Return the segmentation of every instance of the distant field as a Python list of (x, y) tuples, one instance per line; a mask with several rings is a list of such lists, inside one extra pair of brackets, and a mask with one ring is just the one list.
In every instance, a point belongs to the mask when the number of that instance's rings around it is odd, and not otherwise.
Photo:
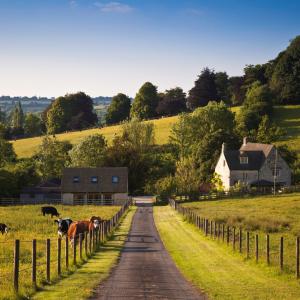
[(184, 206), (191, 208), (197, 212), (200, 216), (238, 228), (240, 227), (251, 232), (251, 244), (252, 258), (254, 255), (254, 234), (258, 232), (260, 243), (260, 254), (261, 260), (265, 261), (265, 237), (268, 232), (270, 234), (271, 250), (271, 263), (278, 265), (279, 259), (279, 240), (282, 235), (284, 238), (284, 260), (285, 268), (288, 273), (295, 271), (295, 241), (297, 236), (300, 236), (300, 193), (293, 194), (289, 194), (277, 196), (265, 196), (252, 198), (211, 201), (194, 202), (184, 204)]
[[(292, 106), (283, 106), (275, 108), (275, 115), (274, 115), (276, 123), (286, 130), (287, 134), (282, 143), (288, 143), (294, 149), (300, 152), (300, 105), (294, 105)], [(98, 133), (103, 134), (110, 143), (114, 136), (120, 134), (120, 125), (115, 126), (111, 126), (98, 129), (94, 129), (58, 134), (55, 136), (62, 141), (69, 141), (73, 144), (77, 143), (86, 136)], [(178, 116), (173, 117), (163, 118), (146, 122), (151, 122), (155, 125), (156, 142), (159, 144), (163, 144), (168, 142), (171, 128), (178, 119)], [(13, 142), (14, 148), (19, 158), (20, 157), (31, 157), (36, 151), (41, 142), (41, 137), (32, 138), (22, 139)], [(239, 111), (239, 107), (235, 107), (231, 109), (236, 113)]]
[[(12, 230), (6, 235), (0, 235), (0, 299), (13, 299), (12, 282), (13, 260), (13, 248), (15, 239), (20, 239), (20, 293), (23, 295), (28, 295), (32, 292), (31, 285), (31, 255), (32, 239), (37, 239), (37, 264), (40, 265), (37, 269), (39, 285), (45, 280), (46, 267), (45, 264), (45, 248), (47, 238), (51, 238), (51, 256), (52, 260), (51, 271), (51, 278), (56, 278), (56, 270), (57, 226), (54, 222), (54, 218), (42, 216), (39, 205), (30, 205), (26, 206), (22, 206), (0, 207), (0, 222), (8, 225)], [(115, 206), (108, 207), (92, 206), (67, 206), (57, 205), (56, 208), (63, 217), (70, 217), (74, 220), (87, 220), (93, 215), (97, 215), (105, 219), (109, 219), (118, 211), (119, 207)], [(62, 243), (62, 261), (64, 258), (64, 243)], [(70, 263), (73, 261), (70, 257)]]

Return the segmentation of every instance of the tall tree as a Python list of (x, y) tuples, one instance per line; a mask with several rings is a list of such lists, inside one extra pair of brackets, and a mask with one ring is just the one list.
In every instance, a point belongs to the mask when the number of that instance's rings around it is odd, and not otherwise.
[(198, 107), (207, 105), (209, 101), (217, 101), (219, 100), (218, 95), (217, 88), (215, 80), (216, 79), (214, 71), (209, 69), (210, 68), (204, 68), (198, 78), (195, 82), (195, 86), (189, 91), (189, 95), (187, 99), (187, 104), (189, 109), (193, 110)]
[(231, 104), (229, 91), (229, 78), (227, 73), (225, 72), (217, 72), (215, 75), (215, 82), (217, 90), (217, 95), (218, 95), (217, 99), (221, 100), (226, 103), (229, 104)]
[(156, 109), (157, 114), (161, 116), (171, 116), (176, 115), (182, 112), (186, 111), (187, 107), (186, 106), (186, 95), (180, 87), (179, 87), (174, 88), (169, 90), (166, 90), (164, 94), (160, 94), (161, 98)]
[(11, 114), (11, 125), (13, 133), (13, 135), (19, 135), (23, 134), (24, 119), (24, 115), (22, 107), (20, 101), (18, 101)]
[(228, 91), (230, 96), (231, 104), (235, 106), (240, 105), (242, 104), (245, 98), (244, 79), (244, 77), (242, 76), (237, 76), (233, 77), (230, 77), (229, 80), (229, 84)]
[(93, 109), (93, 101), (89, 96), (82, 92), (79, 92), (75, 94), (68, 94), (63, 97), (58, 97), (55, 101), (51, 103), (51, 107), (47, 109), (47, 119), (46, 124), (48, 133), (52, 134), (62, 132), (68, 130), (78, 130), (90, 127), (97, 123), (97, 116)]
[(127, 96), (124, 94), (120, 93), (118, 94), (112, 98), (112, 101), (109, 107), (105, 118), (106, 118), (106, 124), (114, 124), (119, 123), (122, 121), (129, 119), (131, 106), (131, 99)]
[(293, 39), (288, 48), (283, 52), (279, 54), (274, 63), (272, 76), (270, 84), (271, 88), (277, 95), (278, 101), (284, 104), (293, 103), (300, 104), (300, 36), (298, 36), (294, 39)]
[(104, 166), (106, 152), (107, 150), (107, 144), (104, 135), (99, 134), (89, 136), (82, 140), (79, 144), (75, 145), (69, 153), (71, 160), (72, 166), (89, 167), (100, 167)]
[(133, 102), (132, 105), (130, 114), (132, 118), (136, 118), (142, 120), (148, 119), (152, 118), (156, 116), (156, 110), (158, 103), (159, 99), (156, 86), (149, 82), (145, 82), (139, 90), (135, 97)]
[(5, 163), (12, 162), (16, 160), (16, 155), (13, 148), (13, 145), (9, 142), (1, 138), (0, 139), (0, 167), (4, 165)]
[(25, 117), (24, 128), (24, 134), (29, 137), (37, 136), (42, 134), (42, 122), (40, 118), (40, 117), (35, 114), (31, 113), (27, 113)]

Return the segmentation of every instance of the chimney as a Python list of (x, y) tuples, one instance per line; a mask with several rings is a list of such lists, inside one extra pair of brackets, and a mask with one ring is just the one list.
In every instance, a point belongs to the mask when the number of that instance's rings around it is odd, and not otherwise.
[(243, 139), (243, 145), (246, 145), (248, 141), (248, 139), (249, 138), (245, 137)]
[(226, 143), (223, 142), (222, 147), (222, 153), (224, 153), (227, 149), (226, 150), (227, 146), (226, 148)]

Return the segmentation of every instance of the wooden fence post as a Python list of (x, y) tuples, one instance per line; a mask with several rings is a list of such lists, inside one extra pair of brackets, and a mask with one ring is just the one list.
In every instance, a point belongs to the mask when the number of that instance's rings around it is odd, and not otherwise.
[(46, 242), (46, 277), (48, 278), (46, 278), (48, 283), (50, 283), (50, 239), (47, 239)]
[(298, 236), (296, 239), (296, 277), (298, 280), (299, 276), (299, 242), (300, 240)]
[(227, 245), (229, 245), (230, 239), (230, 228), (231, 227), (227, 226), (227, 234), (226, 232), (227, 236)]
[(222, 224), (222, 240), (224, 244), (225, 236), (225, 226), (226, 225)]
[(208, 219), (205, 219), (205, 234), (207, 237), (208, 233), (208, 223), (209, 225)]
[(270, 243), (269, 234), (267, 234), (266, 237), (266, 262), (269, 266), (270, 262)]
[(212, 238), (213, 232), (213, 221), (210, 221), (210, 235)]
[(81, 261), (82, 259), (82, 249), (83, 235), (81, 232), (79, 235), (79, 255)]
[(69, 252), (68, 248), (69, 250), (69, 245), (68, 236), (66, 236), (65, 241), (65, 264), (67, 271), (69, 267)]
[(57, 273), (60, 278), (61, 275), (61, 238), (59, 237), (57, 241)]
[(246, 254), (247, 252), (246, 256), (248, 260), (249, 259), (250, 247), (250, 235), (248, 231), (247, 230), (246, 239)]
[(88, 235), (86, 231), (84, 234), (84, 238), (85, 248), (84, 246), (85, 250), (85, 256), (88, 257)]
[(73, 241), (73, 265), (76, 265), (76, 248), (77, 240), (76, 236), (74, 236)]
[(258, 234), (256, 234), (255, 237), (255, 252), (256, 262), (258, 262), (259, 256), (259, 251), (258, 246), (259, 248), (258, 239)]
[(33, 239), (32, 244), (32, 284), (34, 289), (36, 289), (37, 286), (36, 281), (36, 239)]
[(16, 293), (18, 293), (19, 287), (19, 264), (20, 246), (20, 240), (15, 240), (14, 255), (14, 274), (13, 272), (14, 280), (14, 289)]
[(242, 253), (242, 228), (240, 228), (239, 231), (239, 252)]
[(237, 228), (233, 227), (233, 250), (235, 251), (236, 237), (236, 229)]
[(92, 255), (92, 231), (89, 231), (89, 254)]
[(283, 237), (281, 237), (280, 240), (280, 270), (283, 271)]

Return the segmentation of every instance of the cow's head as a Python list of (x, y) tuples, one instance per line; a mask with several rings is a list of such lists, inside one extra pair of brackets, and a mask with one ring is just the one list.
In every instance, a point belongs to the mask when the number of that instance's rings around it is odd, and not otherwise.
[(58, 224), (58, 235), (62, 236), (63, 234), (63, 221), (62, 219), (53, 220), (55, 221), (53, 222)]
[(101, 221), (101, 219), (102, 218), (98, 217), (93, 216), (90, 220), (90, 222), (94, 223), (93, 224), (94, 230), (99, 230)]

